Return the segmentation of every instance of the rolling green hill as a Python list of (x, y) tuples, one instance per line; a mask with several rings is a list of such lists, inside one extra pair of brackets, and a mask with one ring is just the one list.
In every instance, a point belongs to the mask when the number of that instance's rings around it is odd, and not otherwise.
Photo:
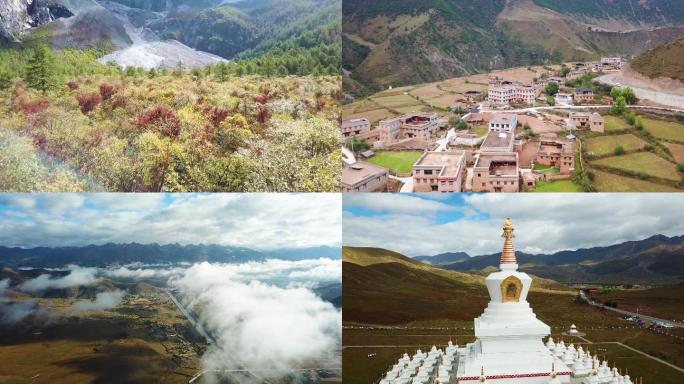
[(603, 55), (635, 55), (684, 35), (684, 13), (674, 0), (654, 0), (646, 3), (633, 0), (608, 1), (598, 0), (564, 2), (551, 0), (491, 0), (479, 1), (405, 0), (386, 2), (363, 0), (345, 0), (343, 6), (343, 32), (344, 36), (343, 67), (351, 73), (344, 83), (350, 87), (347, 92), (353, 95), (365, 94), (392, 86), (422, 83), (509, 67), (560, 62), (566, 60), (583, 60), (596, 59)]
[(631, 68), (642, 74), (651, 78), (666, 77), (684, 81), (684, 39), (680, 39), (676, 41), (662, 46), (647, 52), (632, 60), (630, 63)]
[[(353, 323), (390, 324), (402, 324), (414, 321), (454, 319), (469, 320), (481, 314), (489, 299), (482, 275), (450, 271), (425, 264), (395, 252), (378, 248), (343, 247), (343, 321)], [(552, 281), (534, 278), (533, 289), (534, 293), (572, 295), (571, 291)]]

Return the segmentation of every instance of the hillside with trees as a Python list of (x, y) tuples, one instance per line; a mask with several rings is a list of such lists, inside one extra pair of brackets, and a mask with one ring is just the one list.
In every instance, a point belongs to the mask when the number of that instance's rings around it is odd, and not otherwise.
[(343, 66), (346, 71), (345, 87), (350, 95), (367, 95), (389, 87), (425, 83), (512, 67), (560, 63), (566, 61), (582, 61), (595, 60), (604, 55), (632, 56), (684, 36), (684, 14), (679, 3), (671, 0), (655, 0), (644, 2), (633, 0), (607, 1), (597, 0), (583, 1), (529, 0), (443, 1), (431, 0), (425, 1), (405, 0), (386, 2), (363, 0), (346, 0), (343, 5)]
[(148, 191), (152, 192), (217, 191), (333, 191), (339, 188), (339, 150), (338, 107), (341, 94), (339, 76), (270, 77), (246, 73), (242, 68), (256, 63), (223, 63), (202, 68), (144, 69), (99, 64), (97, 50), (54, 50), (42, 45), (0, 50), (0, 191)]

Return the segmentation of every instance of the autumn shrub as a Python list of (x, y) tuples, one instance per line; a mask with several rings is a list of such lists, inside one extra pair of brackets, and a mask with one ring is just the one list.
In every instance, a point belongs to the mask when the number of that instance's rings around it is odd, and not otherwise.
[(67, 83), (67, 87), (71, 90), (76, 90), (80, 88), (80, 85), (75, 81), (70, 81)]
[(208, 118), (214, 127), (218, 127), (229, 115), (229, 111), (226, 109), (218, 107), (206, 107), (203, 112)]
[(170, 137), (176, 137), (180, 135), (181, 129), (181, 122), (176, 113), (169, 107), (165, 105), (160, 105), (152, 109), (139, 115), (136, 121), (136, 124), (139, 128), (156, 129), (164, 135)]
[(101, 98), (105, 101), (110, 99), (116, 92), (114, 86), (107, 84), (101, 84), (99, 88), (100, 90), (100, 94)]
[(261, 107), (257, 112), (256, 117), (258, 122), (262, 123), (262, 124), (267, 122), (270, 119), (271, 115), (270, 111), (266, 108), (265, 107)]
[(76, 97), (81, 111), (83, 114), (87, 114), (91, 112), (102, 102), (102, 98), (100, 94), (94, 93), (88, 94), (81, 94)]
[(240, 114), (235, 114), (220, 124), (216, 131), (216, 144), (222, 149), (224, 153), (231, 153), (235, 151), (246, 144), (248, 140), (254, 136), (249, 128), (249, 124), (245, 118)]
[(257, 96), (254, 99), (255, 102), (259, 104), (264, 104), (268, 103), (269, 99), (269, 96), (264, 94)]
[(120, 95), (117, 95), (112, 98), (111, 105), (112, 109), (123, 108), (125, 108), (127, 104), (126, 98), (125, 97)]

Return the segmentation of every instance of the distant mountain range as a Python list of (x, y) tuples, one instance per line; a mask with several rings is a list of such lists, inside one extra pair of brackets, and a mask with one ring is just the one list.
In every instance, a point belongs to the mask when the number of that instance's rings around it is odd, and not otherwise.
[(0, 247), (0, 266), (18, 267), (57, 268), (72, 264), (91, 267), (99, 267), (137, 263), (158, 264), (167, 263), (171, 264), (185, 262), (191, 263), (205, 261), (227, 263), (239, 263), (251, 261), (260, 261), (272, 258), (291, 260), (300, 260), (323, 257), (337, 259), (341, 258), (341, 249), (332, 247), (317, 247), (298, 249), (282, 249), (265, 252), (246, 248), (216, 245), (186, 245), (172, 244), (166, 245), (129, 243), (131, 244), (116, 244), (94, 245), (79, 247), (58, 247), (54, 248), (42, 247), (29, 249), (19, 248)]
[(462, 0), (397, 0), (393, 1), (345, 0), (343, 4), (343, 66), (346, 70), (345, 87), (350, 93), (363, 94), (394, 86), (422, 83), (509, 67), (560, 62), (566, 60), (592, 60), (604, 55), (633, 56), (684, 36), (684, 9), (680, 0), (484, 0), (480, 1)]
[[(604, 247), (596, 247), (571, 251), (563, 251), (551, 254), (529, 254), (522, 252), (515, 252), (521, 269), (534, 275), (562, 282), (636, 283), (676, 283), (684, 280), (684, 236), (672, 237), (657, 235), (640, 241), (631, 241)], [(433, 256), (419, 256), (414, 259), (451, 270), (460, 271), (483, 271), (499, 265), (500, 253), (471, 257), (467, 253), (460, 252), (456, 253), (446, 253)]]

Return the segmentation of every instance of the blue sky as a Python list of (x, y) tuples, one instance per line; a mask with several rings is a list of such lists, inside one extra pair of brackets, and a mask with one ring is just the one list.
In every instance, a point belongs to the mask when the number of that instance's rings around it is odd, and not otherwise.
[(74, 246), (109, 243), (148, 243), (215, 244), (241, 246), (256, 249), (299, 248), (321, 246), (339, 246), (341, 242), (341, 196), (334, 194), (67, 194), (1, 194), (0, 199), (0, 245), (25, 247), (48, 246)]
[(658, 234), (673, 236), (684, 235), (684, 223), (680, 212), (684, 211), (684, 196), (680, 194), (425, 194), (385, 194), (346, 194), (343, 198), (343, 244), (353, 246), (372, 246), (394, 250), (410, 256), (427, 255), (462, 251), (477, 255), (499, 252), (502, 246), (501, 227), (505, 218), (511, 217), (516, 225), (516, 246), (518, 250), (534, 253), (548, 253), (562, 250), (611, 245), (626, 241), (643, 239)]

